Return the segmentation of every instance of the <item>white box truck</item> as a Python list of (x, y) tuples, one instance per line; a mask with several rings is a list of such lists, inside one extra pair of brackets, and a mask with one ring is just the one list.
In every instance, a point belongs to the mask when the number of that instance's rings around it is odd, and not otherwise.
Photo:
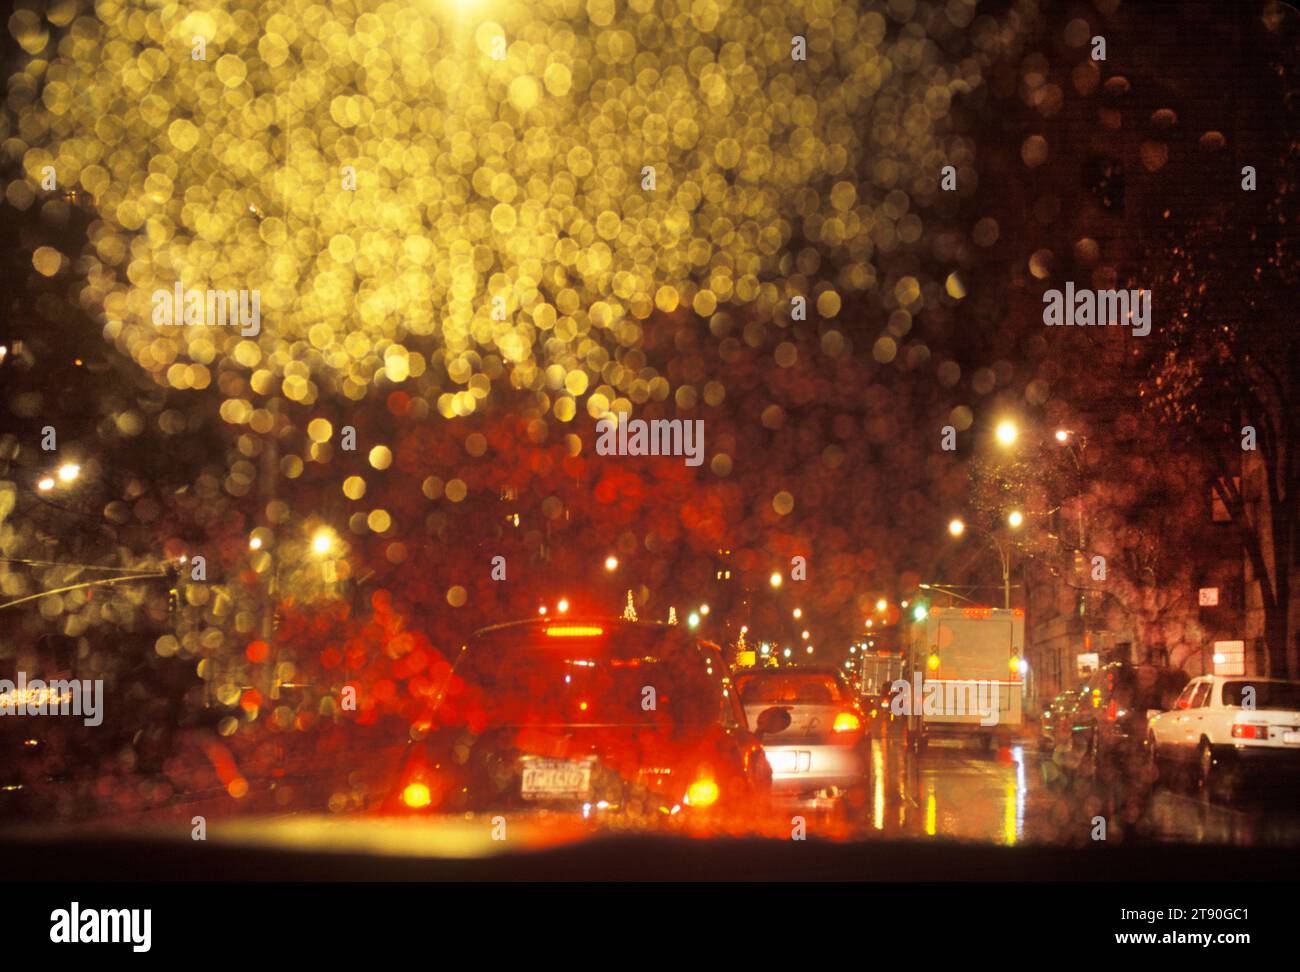
[(907, 678), (911, 680), (901, 708), (905, 708), (907, 739), (914, 751), (922, 752), (930, 738), (979, 738), (988, 750), (996, 743), (1008, 744), (1022, 724), (1024, 660), (1024, 610), (981, 607), (932, 607), (909, 626)]

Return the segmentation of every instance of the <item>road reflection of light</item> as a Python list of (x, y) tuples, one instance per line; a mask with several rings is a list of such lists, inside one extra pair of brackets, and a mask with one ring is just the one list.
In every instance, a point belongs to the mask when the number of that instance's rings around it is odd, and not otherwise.
[(883, 741), (873, 741), (871, 756), (872, 760), (873, 788), (873, 827), (877, 830), (884, 830), (885, 796), (885, 772), (884, 749)]
[(925, 806), (925, 833), (930, 836), (935, 836), (937, 832), (937, 802), (933, 783), (929, 783), (927, 787)]
[(1017, 784), (1014, 778), (1007, 781), (1004, 805), (1005, 810), (1004, 817), (1004, 829), (1003, 838), (1007, 845), (1014, 845), (1017, 841), (1017, 817), (1016, 813), (1017, 789)]
[(1010, 752), (1015, 768), (1015, 776), (1008, 784), (1011, 789), (1007, 794), (1006, 807), (1006, 818), (1004, 823), (1005, 837), (1008, 844), (1012, 846), (1024, 837), (1024, 815), (1027, 784), (1026, 780), (1024, 751), (1022, 746), (1014, 746)]
[(1025, 808), (1028, 791), (1028, 785), (1024, 759), (1022, 750), (1021, 758), (1018, 762), (1017, 776), (1018, 780), (1017, 809), (1017, 833), (1022, 840), (1024, 836)]

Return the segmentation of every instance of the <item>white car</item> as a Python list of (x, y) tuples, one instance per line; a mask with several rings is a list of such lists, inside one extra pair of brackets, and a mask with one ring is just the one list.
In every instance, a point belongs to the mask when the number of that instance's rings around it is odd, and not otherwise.
[(1276, 778), (1283, 774), (1300, 776), (1300, 682), (1241, 676), (1201, 676), (1193, 679), (1184, 689), (1170, 711), (1151, 716), (1148, 722), (1147, 742), (1149, 758), (1158, 770), (1175, 765), (1190, 768), (1198, 788), (1207, 799), (1219, 795), (1229, 799), (1244, 776), (1257, 770)]

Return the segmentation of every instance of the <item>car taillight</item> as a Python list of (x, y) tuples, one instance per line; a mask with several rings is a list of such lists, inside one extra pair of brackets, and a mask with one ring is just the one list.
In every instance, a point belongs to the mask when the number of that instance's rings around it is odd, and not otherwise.
[(1116, 720), (1118, 709), (1116, 699), (1111, 699), (1106, 710), (1106, 718), (1111, 721)]
[(692, 807), (707, 807), (716, 802), (719, 796), (719, 789), (716, 783), (712, 778), (704, 777), (693, 782), (688, 789), (685, 802)]
[(853, 732), (857, 731), (861, 729), (861, 721), (855, 713), (846, 711), (838, 714), (835, 719), (831, 730), (836, 733)]
[(1232, 725), (1231, 734), (1233, 738), (1254, 739), (1268, 739), (1268, 724), (1259, 724), (1239, 723)]
[(431, 801), (431, 794), (429, 788), (424, 783), (412, 782), (405, 787), (402, 797), (404, 804), (413, 809), (427, 807)]

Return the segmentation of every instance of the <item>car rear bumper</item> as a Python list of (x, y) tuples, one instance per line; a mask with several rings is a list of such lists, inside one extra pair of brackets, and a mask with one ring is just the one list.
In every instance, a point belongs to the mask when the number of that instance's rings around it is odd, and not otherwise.
[(1216, 754), (1226, 757), (1243, 768), (1254, 770), (1284, 773), (1300, 775), (1300, 747), (1290, 747), (1230, 744), (1215, 747)]
[(773, 771), (772, 796), (777, 800), (834, 798), (837, 791), (843, 791), (865, 783), (868, 765), (865, 756), (860, 746), (791, 744), (787, 746), (764, 747)]

